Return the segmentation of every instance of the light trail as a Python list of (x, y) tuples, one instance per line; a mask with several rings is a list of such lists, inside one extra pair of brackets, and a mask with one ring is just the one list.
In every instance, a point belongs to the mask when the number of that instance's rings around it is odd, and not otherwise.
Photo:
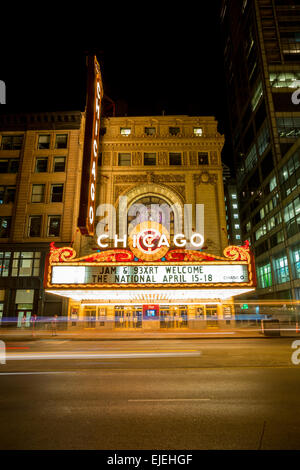
[(41, 360), (76, 359), (110, 359), (114, 358), (119, 359), (126, 358), (124, 359), (141, 358), (152, 358), (175, 357), (193, 357), (200, 356), (201, 352), (194, 350), (189, 351), (165, 352), (151, 352), (117, 353), (96, 354), (86, 353), (46, 353), (40, 352), (23, 354), (23, 353), (16, 354), (12, 354), (8, 353), (6, 356), (6, 361), (21, 360)]

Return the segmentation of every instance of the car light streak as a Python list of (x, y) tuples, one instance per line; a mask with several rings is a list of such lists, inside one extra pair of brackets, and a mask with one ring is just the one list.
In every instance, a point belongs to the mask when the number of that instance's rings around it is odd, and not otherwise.
[(97, 359), (118, 358), (116, 359), (125, 358), (127, 359), (136, 358), (180, 357), (188, 356), (191, 357), (200, 356), (202, 352), (196, 351), (183, 352), (177, 351), (179, 352), (161, 352), (119, 353), (96, 354), (84, 353), (79, 354), (77, 353), (41, 353), (41, 352), (25, 354), (7, 354), (6, 360), (40, 360), (49, 359), (53, 360), (62, 359)]

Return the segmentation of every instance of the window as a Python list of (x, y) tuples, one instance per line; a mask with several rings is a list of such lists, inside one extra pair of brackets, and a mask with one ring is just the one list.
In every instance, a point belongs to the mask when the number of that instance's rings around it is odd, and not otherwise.
[(180, 132), (180, 127), (169, 127), (169, 134), (172, 135), (178, 135)]
[(0, 173), (16, 173), (18, 172), (19, 164), (19, 159), (0, 159)]
[(39, 135), (38, 140), (38, 149), (49, 149), (50, 147), (50, 135)]
[(255, 110), (260, 100), (263, 95), (262, 83), (260, 82), (259, 82), (254, 92), (253, 97), (251, 101), (252, 111), (256, 111)]
[(234, 224), (234, 228), (236, 229), (240, 229), (240, 225), (238, 224)]
[(258, 240), (263, 236), (267, 234), (267, 228), (265, 224), (263, 224), (255, 233), (255, 239)]
[(198, 164), (201, 165), (208, 165), (208, 153), (200, 152), (198, 152)]
[(300, 136), (300, 117), (281, 117), (276, 119), (279, 137), (284, 138), (289, 138), (294, 139)]
[(237, 198), (237, 194), (233, 194), (235, 193), (231, 194), (231, 199), (232, 199), (236, 200)]
[(11, 217), (9, 216), (1, 216), (0, 219), (0, 238), (8, 238), (10, 234), (11, 222)]
[(282, 230), (280, 230), (270, 237), (270, 244), (271, 248), (272, 248), (276, 246), (284, 241), (284, 235)]
[(156, 128), (154, 127), (145, 127), (145, 134), (150, 136), (151, 135), (155, 135), (156, 133)]
[(54, 157), (53, 170), (53, 172), (65, 172), (65, 166), (66, 158), (64, 157)]
[(15, 199), (16, 186), (0, 186), (0, 204), (6, 204), (13, 203)]
[(45, 185), (43, 184), (34, 184), (32, 187), (32, 191), (31, 202), (34, 203), (39, 203), (44, 202)]
[(51, 193), (50, 202), (62, 202), (63, 200), (63, 184), (53, 184), (55, 185), (51, 185)]
[(241, 238), (241, 237), (238, 233), (235, 237), (236, 240), (240, 240)]
[(276, 257), (274, 257), (273, 263), (276, 282), (279, 284), (286, 282), (288, 282), (290, 279), (288, 265), (287, 256), (282, 254), (281, 254)]
[(277, 88), (284, 88), (282, 87), (289, 88), (298, 88), (297, 84), (295, 82), (300, 79), (300, 72), (292, 72), (290, 71), (286, 72), (283, 71), (279, 72), (271, 72), (269, 78), (272, 87)]
[(50, 216), (49, 215), (48, 220), (47, 237), (55, 237), (59, 236), (60, 232), (60, 228), (61, 218), (60, 216)]
[(290, 253), (293, 275), (294, 279), (299, 279), (300, 277), (300, 245), (297, 245), (292, 247)]
[(147, 166), (152, 166), (156, 165), (156, 153), (144, 153), (144, 165)]
[(23, 139), (23, 135), (4, 135), (2, 136), (1, 145), (1, 150), (20, 150), (22, 147)]
[(277, 183), (276, 176), (272, 177), (269, 184), (270, 192), (274, 190), (272, 189), (275, 189), (277, 185)]
[(260, 266), (257, 267), (257, 279), (258, 287), (261, 288), (265, 288), (273, 286), (272, 285), (271, 265), (272, 264), (268, 263), (267, 264)]
[(181, 153), (169, 153), (169, 164), (172, 165), (181, 165)]
[(26, 277), (33, 276), (39, 276), (40, 272), (40, 252), (14, 252), (13, 255), (12, 272), (12, 276), (22, 276)]
[(194, 127), (193, 132), (195, 136), (202, 136), (203, 134), (203, 129), (198, 127)]
[(294, 235), (300, 231), (300, 200), (299, 195), (298, 197), (284, 208), (284, 221), (286, 224), (286, 228), (288, 237), (290, 237)]
[(120, 134), (124, 136), (129, 136), (131, 133), (131, 128), (120, 128)]
[(254, 168), (256, 164), (257, 160), (257, 155), (256, 148), (255, 144), (253, 144), (248, 153), (245, 160), (245, 167), (246, 173), (250, 172), (252, 168)]
[(0, 252), (0, 276), (5, 277), (7, 277), (9, 274), (9, 269), (11, 256), (11, 252)]
[(66, 134), (59, 134), (57, 135), (56, 136), (55, 147), (56, 149), (67, 148), (68, 135)]
[(37, 157), (36, 160), (35, 172), (40, 173), (47, 172), (48, 160), (48, 158), (46, 157)]
[(261, 156), (264, 152), (265, 150), (268, 146), (270, 142), (270, 136), (268, 124), (266, 121), (265, 123), (262, 127), (258, 135), (257, 142), (259, 154)]
[(121, 166), (130, 166), (131, 164), (131, 154), (129, 153), (119, 153), (118, 156), (118, 165)]
[(237, 213), (234, 213), (233, 216), (234, 219), (238, 219), (239, 218)]
[(29, 217), (28, 234), (29, 237), (40, 237), (41, 235), (42, 220), (42, 216), (41, 215), (37, 215), (35, 216), (31, 216)]

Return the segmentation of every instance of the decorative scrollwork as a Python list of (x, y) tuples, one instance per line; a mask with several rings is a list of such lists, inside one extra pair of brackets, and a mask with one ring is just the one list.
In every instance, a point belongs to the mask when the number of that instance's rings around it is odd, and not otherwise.
[(51, 241), (50, 246), (50, 261), (51, 263), (56, 262), (64, 262), (72, 260), (76, 257), (76, 253), (74, 249), (70, 247), (63, 247), (61, 248), (55, 247), (55, 243)]
[(191, 250), (179, 249), (177, 250), (171, 250), (167, 253), (165, 257), (167, 261), (199, 261), (197, 262), (206, 261), (212, 261), (216, 260), (216, 256), (194, 250)]
[(246, 241), (244, 246), (229, 246), (225, 248), (224, 252), (224, 256), (232, 260), (239, 261), (246, 261), (250, 264), (250, 258), (249, 241)]
[(120, 262), (131, 261), (134, 259), (134, 255), (131, 251), (124, 249), (113, 249), (115, 250), (110, 250), (99, 252), (96, 253), (79, 259), (81, 260), (79, 261), (92, 262)]

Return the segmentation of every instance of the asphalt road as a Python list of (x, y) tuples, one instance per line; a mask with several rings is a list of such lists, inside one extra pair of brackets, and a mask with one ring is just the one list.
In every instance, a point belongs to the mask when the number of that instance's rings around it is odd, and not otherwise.
[(51, 340), (6, 343), (6, 365), (0, 364), (0, 449), (96, 449), (100, 450), (159, 449), (169, 450), (184, 449), (300, 449), (300, 410), (299, 401), (300, 379), (300, 365), (294, 365), (291, 360), (293, 339), (239, 339), (144, 341), (69, 341)]

